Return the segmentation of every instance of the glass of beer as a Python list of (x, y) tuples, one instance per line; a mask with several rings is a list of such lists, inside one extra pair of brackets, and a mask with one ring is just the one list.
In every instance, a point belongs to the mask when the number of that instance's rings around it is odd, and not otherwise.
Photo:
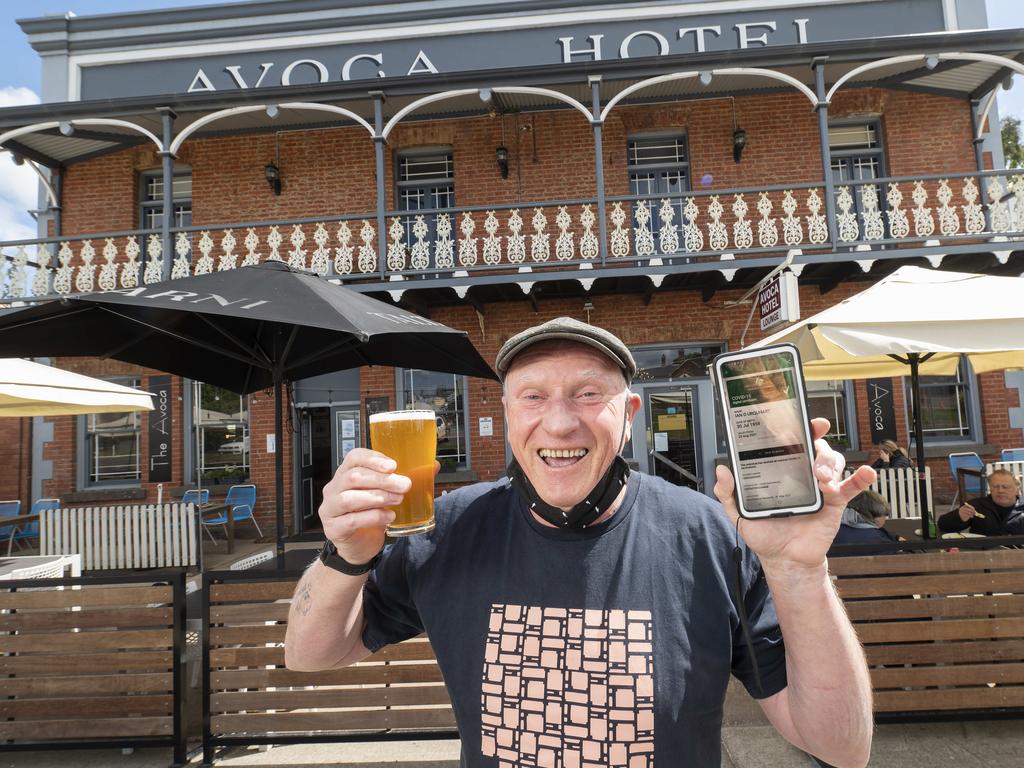
[(437, 429), (435, 413), (429, 410), (407, 410), (373, 414), (369, 418), (370, 439), (372, 448), (394, 459), (397, 464), (396, 472), (412, 479), (412, 487), (405, 495), (402, 503), (392, 508), (396, 514), (395, 520), (387, 526), (387, 535), (392, 536), (404, 536), (428, 531), (434, 528), (434, 487)]

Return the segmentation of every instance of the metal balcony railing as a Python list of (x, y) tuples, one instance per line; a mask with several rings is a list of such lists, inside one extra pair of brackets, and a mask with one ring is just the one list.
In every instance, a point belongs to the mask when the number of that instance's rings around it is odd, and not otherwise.
[(859, 180), (835, 186), (835, 221), (828, 222), (827, 186), (820, 182), (647, 196), (608, 196), (603, 233), (596, 199), (549, 200), (532, 203), (386, 212), (382, 239), (376, 214), (366, 213), (328, 217), (191, 226), (172, 230), (168, 249), (159, 231), (145, 229), (0, 243), (3, 299), (134, 287), (159, 281), (274, 260), (345, 282), (385, 282), (422, 277), (470, 278), (479, 273), (593, 269), (633, 264), (737, 259), (798, 249), (808, 252), (861, 251), (906, 247), (939, 249), (959, 243), (991, 243), (1024, 239), (1024, 172), (1012, 170)]

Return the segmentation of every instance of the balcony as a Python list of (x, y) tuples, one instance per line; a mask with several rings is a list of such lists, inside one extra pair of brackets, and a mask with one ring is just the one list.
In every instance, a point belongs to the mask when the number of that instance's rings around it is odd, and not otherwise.
[(276, 259), (364, 290), (402, 290), (426, 286), (411, 281), (432, 280), (431, 286), (452, 286), (462, 298), (473, 283), (518, 282), (527, 293), (534, 280), (577, 278), (588, 290), (594, 279), (610, 272), (648, 275), (657, 286), (667, 273), (718, 270), (729, 282), (738, 269), (778, 260), (792, 251), (794, 265), (830, 261), (856, 262), (866, 272), (877, 259), (926, 257), (937, 267), (947, 253), (994, 253), (1002, 264), (1024, 238), (1024, 173), (1018, 170), (868, 179), (837, 186), (831, 222), (825, 183), (698, 191), (668, 196), (608, 196), (603, 222), (596, 199), (541, 201), (515, 205), (386, 212), (383, 236), (375, 212), (323, 218), (199, 225), (172, 230), (169, 244), (154, 230), (102, 233), (0, 243), (3, 260), (3, 298), (9, 301), (47, 295), (120, 289)]

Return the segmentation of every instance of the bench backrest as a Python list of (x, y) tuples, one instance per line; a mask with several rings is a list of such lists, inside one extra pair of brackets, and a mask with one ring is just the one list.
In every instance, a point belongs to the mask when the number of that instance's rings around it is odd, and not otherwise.
[(40, 554), (82, 554), (82, 570), (183, 567), (197, 565), (199, 557), (196, 510), (193, 504), (170, 503), (111, 507), (93, 507), (44, 510), (40, 513)]
[(1024, 707), (1024, 550), (992, 549), (988, 550), (834, 558), (829, 561), (830, 571), (867, 654), (874, 691), (876, 716), (901, 713), (973, 711)]
[(208, 661), (209, 665), (209, 728), (207, 741), (223, 738), (244, 739), (247, 734), (340, 736), (348, 732), (405, 729), (454, 730), (456, 721), (430, 644), (423, 636), (386, 648), (360, 663), (346, 668), (316, 673), (294, 672), (284, 668), (284, 641), (289, 607), (298, 576), (285, 579), (275, 576), (254, 581), (232, 580), (217, 583), (218, 574), (207, 574), (209, 589)]
[(46, 580), (0, 583), (0, 752), (32, 745), (32, 749), (60, 748), (97, 740), (128, 746), (144, 743), (175, 745), (177, 754), (184, 758), (183, 730), (175, 713), (181, 692), (180, 680), (175, 675), (183, 634), (174, 617), (184, 615), (184, 591), (165, 579), (157, 583), (121, 577), (93, 577), (86, 579), (66, 579), (56, 584)]

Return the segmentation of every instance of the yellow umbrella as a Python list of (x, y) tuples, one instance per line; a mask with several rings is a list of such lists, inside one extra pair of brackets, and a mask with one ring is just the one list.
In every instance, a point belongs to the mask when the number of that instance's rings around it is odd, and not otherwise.
[[(920, 411), (919, 375), (948, 375), (955, 372), (961, 355), (967, 355), (975, 372), (1024, 367), (1024, 279), (932, 270), (905, 265), (862, 292), (749, 346), (755, 348), (786, 342), (796, 345), (801, 353), (806, 379), (855, 379), (910, 375), (918, 468), (924, 466), (923, 430)], [(924, 511), (924, 531), (928, 530), (928, 511)]]
[(18, 358), (0, 359), (0, 416), (49, 416), (153, 410), (152, 396), (148, 393), (128, 387)]

